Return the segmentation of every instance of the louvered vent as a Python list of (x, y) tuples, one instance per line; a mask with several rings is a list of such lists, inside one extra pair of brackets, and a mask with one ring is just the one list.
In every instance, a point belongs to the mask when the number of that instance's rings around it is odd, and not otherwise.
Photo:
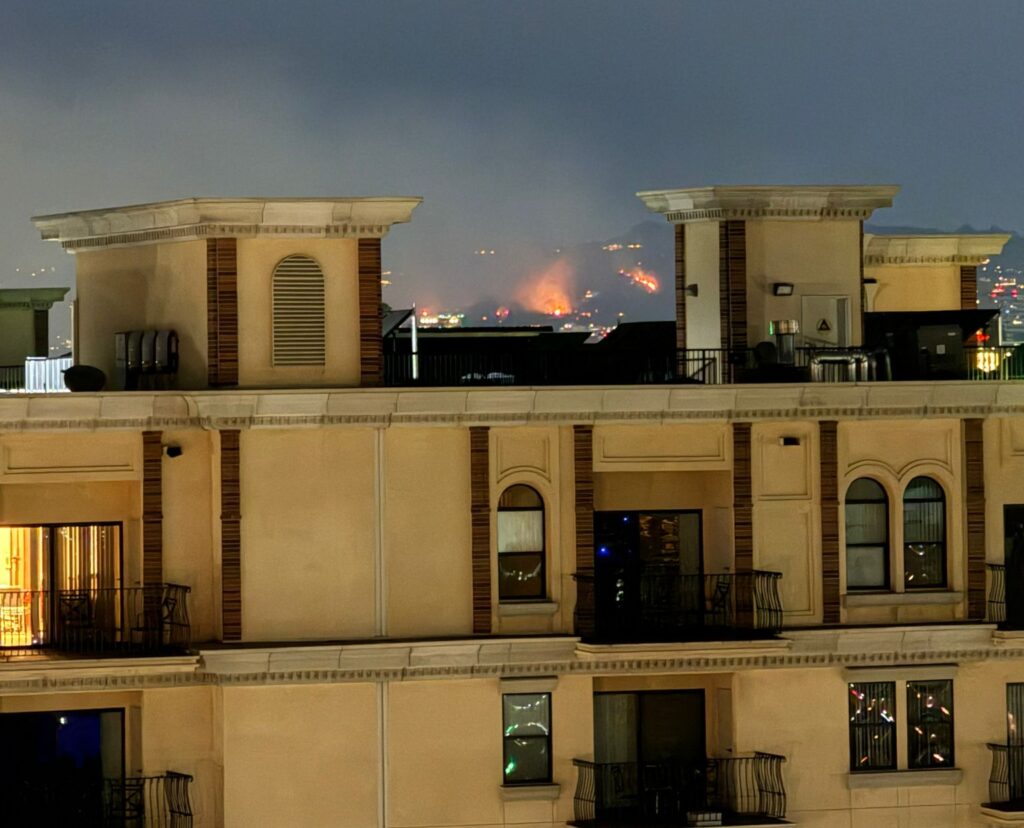
[(273, 277), (273, 338), (272, 345), (274, 365), (325, 365), (325, 297), (324, 276), (318, 264), (309, 257), (296, 255), (285, 258), (276, 266)]

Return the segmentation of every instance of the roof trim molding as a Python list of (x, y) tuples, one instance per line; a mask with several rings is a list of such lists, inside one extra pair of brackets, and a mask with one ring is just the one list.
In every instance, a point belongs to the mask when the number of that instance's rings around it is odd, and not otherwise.
[(636, 194), (651, 212), (663, 214), (670, 223), (686, 223), (735, 219), (778, 219), (811, 221), (824, 219), (865, 220), (877, 209), (891, 207), (899, 187), (895, 185), (795, 185), (791, 186), (719, 186), (665, 190), (641, 191)]
[(39, 216), (32, 219), (43, 240), (57, 241), (69, 252), (219, 237), (249, 238), (260, 237), (291, 238), (372, 238), (385, 236), (393, 224), (408, 222), (413, 211), (423, 200), (419, 197), (367, 197), (363, 198), (197, 198)]
[(864, 242), (864, 262), (866, 266), (899, 265), (916, 266), (938, 264), (983, 265), (992, 256), (999, 255), (1010, 238), (1010, 234), (947, 234), (889, 235), (866, 234)]

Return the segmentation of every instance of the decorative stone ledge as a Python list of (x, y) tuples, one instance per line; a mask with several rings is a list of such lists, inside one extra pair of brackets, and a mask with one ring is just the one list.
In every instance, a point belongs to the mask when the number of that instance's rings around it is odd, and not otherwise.
[(964, 599), (964, 593), (957, 591), (923, 591), (919, 592), (849, 593), (843, 596), (843, 605), (848, 608), (854, 608), (880, 606), (904, 606), (953, 605), (962, 603)]
[(557, 800), (560, 796), (561, 790), (560, 784), (550, 784), (524, 785), (503, 785), (499, 787), (501, 798), (505, 801)]
[(557, 613), (560, 605), (556, 602), (542, 601), (544, 602), (531, 602), (499, 603), (497, 609), (497, 613), (499, 617), (533, 616), (540, 615), (553, 615)]
[(848, 789), (907, 787), (940, 786), (952, 786), (959, 785), (963, 778), (963, 771), (957, 768), (935, 770), (903, 770), (872, 772), (850, 772), (847, 777)]
[(949, 264), (982, 265), (989, 257), (1000, 254), (1011, 236), (1007, 234), (932, 234), (910, 235), (875, 235), (867, 234), (864, 241), (864, 266)]

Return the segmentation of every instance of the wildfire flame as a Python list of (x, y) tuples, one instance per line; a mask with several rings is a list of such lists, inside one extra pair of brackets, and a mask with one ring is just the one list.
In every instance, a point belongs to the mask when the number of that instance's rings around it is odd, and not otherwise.
[(543, 270), (530, 275), (517, 289), (516, 298), (525, 309), (558, 317), (572, 313), (572, 283), (575, 275), (571, 266), (564, 260), (559, 260)]
[(644, 270), (639, 267), (635, 267), (628, 270), (624, 269), (619, 269), (619, 275), (630, 280), (634, 284), (639, 286), (651, 294), (658, 292), (660, 288), (660, 283), (657, 277), (653, 272)]

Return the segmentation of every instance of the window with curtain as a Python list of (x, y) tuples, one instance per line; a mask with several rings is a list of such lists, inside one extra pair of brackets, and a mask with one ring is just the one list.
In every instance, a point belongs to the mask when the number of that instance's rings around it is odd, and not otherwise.
[(505, 490), (499, 499), (497, 519), (497, 557), (499, 601), (514, 601), (543, 599), (546, 595), (544, 506), (542, 498), (536, 490), (526, 485), (514, 485)]
[(849, 684), (849, 707), (850, 765), (851, 771), (871, 771), (896, 769), (895, 682), (858, 682)]
[(845, 501), (845, 537), (847, 589), (854, 590), (889, 589), (889, 553), (888, 500), (884, 489), (878, 482), (870, 478), (860, 478), (852, 482), (847, 490)]
[(953, 684), (951, 680), (934, 680), (930, 681), (907, 681), (907, 762), (910, 769), (929, 768), (954, 768), (953, 709)]
[(505, 785), (550, 783), (551, 779), (551, 736), (550, 717), (551, 693), (533, 693), (529, 694), (503, 694), (503, 781)]
[(944, 493), (940, 484), (931, 477), (915, 477), (907, 486), (903, 499), (904, 525), (904, 581), (906, 589), (943, 588), (946, 584), (946, 522)]
[(272, 361), (274, 366), (325, 366), (325, 289), (324, 274), (316, 261), (307, 256), (293, 255), (282, 260), (275, 268), (272, 279)]

